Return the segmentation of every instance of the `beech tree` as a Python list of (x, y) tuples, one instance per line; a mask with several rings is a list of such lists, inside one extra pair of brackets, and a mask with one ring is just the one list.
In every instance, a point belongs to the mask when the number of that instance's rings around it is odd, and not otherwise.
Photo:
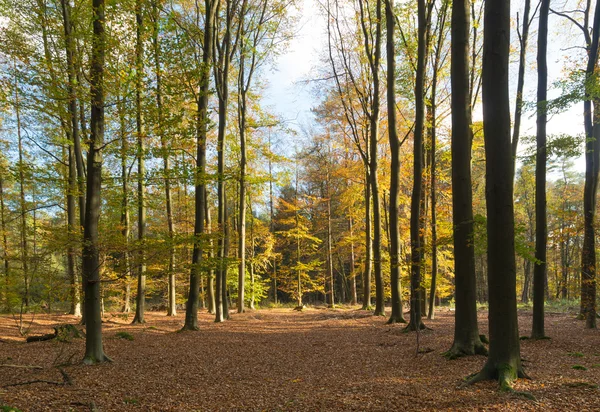
[(453, 345), (446, 354), (450, 359), (466, 355), (486, 354), (487, 351), (480, 339), (477, 321), (475, 265), (473, 216), (471, 164), (471, 150), (473, 138), (471, 127), (471, 110), (469, 72), (470, 41), (470, 0), (454, 0), (452, 4), (451, 39), (452, 135), (451, 145), (452, 157), (452, 195), (455, 289), (455, 324)]
[(104, 143), (104, 73), (106, 34), (104, 29), (105, 19), (105, 0), (92, 0), (93, 24), (92, 49), (90, 67), (91, 105), (91, 116), (90, 123), (91, 133), (87, 156), (86, 212), (84, 230), (82, 260), (84, 278), (86, 323), (86, 345), (84, 363), (89, 364), (98, 363), (111, 360), (104, 354), (102, 339), (102, 326), (100, 300), (100, 276), (101, 266), (98, 239), (98, 223), (100, 215), (101, 199), (102, 150)]
[(491, 2), (486, 2), (484, 14), (484, 40), (482, 86), (484, 133), (486, 164), (487, 252), (488, 268), (489, 312), (489, 353), (487, 361), (480, 372), (470, 379), (470, 383), (491, 379), (497, 379), (502, 389), (510, 390), (513, 382), (519, 377), (525, 377), (520, 354), (516, 294), (516, 283), (512, 157), (511, 152), (509, 84), (508, 72), (510, 37), (510, 0), (498, 0)]

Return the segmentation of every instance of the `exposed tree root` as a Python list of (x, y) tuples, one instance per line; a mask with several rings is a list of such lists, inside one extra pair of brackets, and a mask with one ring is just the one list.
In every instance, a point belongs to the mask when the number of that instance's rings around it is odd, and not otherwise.
[(193, 331), (199, 331), (199, 327), (197, 326), (184, 325), (178, 332)]
[(361, 310), (372, 311), (374, 310), (372, 306), (370, 305), (363, 305), (361, 309)]
[(113, 361), (111, 358), (104, 354), (103, 353), (102, 357), (98, 358), (91, 356), (85, 356), (82, 362), (85, 365), (93, 365), (105, 362), (112, 363)]
[(498, 365), (497, 367), (491, 366), (488, 362), (480, 372), (468, 377), (461, 386), (463, 388), (483, 381), (492, 380), (497, 380), (501, 391), (513, 394), (537, 402), (537, 400), (534, 395), (528, 392), (518, 391), (514, 390), (513, 383), (517, 378), (521, 378), (530, 379), (528, 375), (524, 372), (522, 368), (518, 370), (509, 365)]
[(386, 323), (387, 324), (391, 324), (400, 323), (405, 324), (407, 323), (403, 316), (401, 315), (393, 315), (392, 314)]
[[(408, 333), (408, 332), (417, 331), (417, 329), (414, 324), (415, 323), (409, 322), (405, 328), (404, 327), (403, 332)], [(418, 329), (421, 330), (431, 330), (431, 329), (426, 327), (423, 322), (419, 322), (419, 326)]]
[(472, 342), (468, 345), (459, 344), (455, 342), (451, 348), (447, 351), (441, 355), (445, 357), (449, 360), (452, 360), (467, 356), (479, 355), (488, 356), (488, 351), (481, 341)]

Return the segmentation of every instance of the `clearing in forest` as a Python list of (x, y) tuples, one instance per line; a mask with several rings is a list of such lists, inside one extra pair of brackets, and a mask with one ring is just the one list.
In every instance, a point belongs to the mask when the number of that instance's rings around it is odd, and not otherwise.
[[(95, 408), (100, 411), (143, 410), (147, 411), (236, 410), (265, 411), (367, 410), (372, 411), (482, 409), (491, 410), (600, 410), (600, 349), (598, 331), (588, 330), (570, 314), (546, 314), (547, 334), (553, 339), (540, 341), (522, 340), (521, 354), (532, 381), (518, 380), (514, 389), (531, 392), (539, 401), (533, 402), (517, 396), (499, 392), (496, 382), (486, 382), (465, 388), (460, 387), (463, 377), (480, 370), (486, 358), (479, 356), (450, 361), (440, 355), (451, 346), (453, 333), (453, 312), (440, 312), (435, 320), (426, 322), (432, 329), (420, 333), (418, 355), (415, 333), (401, 333), (402, 325), (385, 325), (386, 318), (371, 316), (368, 312), (352, 309), (309, 309), (301, 313), (288, 309), (265, 309), (234, 315), (225, 323), (213, 323), (214, 316), (203, 312), (199, 316), (201, 331), (177, 333), (183, 323), (183, 315), (168, 318), (162, 313), (147, 313), (147, 324), (133, 326), (122, 314), (108, 315), (103, 325), (105, 351), (115, 362), (93, 366), (83, 366), (84, 340), (75, 338), (63, 343), (58, 339), (29, 343), (19, 333), (15, 321), (9, 316), (0, 316), (0, 404), (26, 411), (88, 411)], [(72, 316), (36, 315), (29, 331), (30, 336), (51, 333), (54, 325), (78, 321)], [(531, 331), (530, 312), (519, 312), (522, 336)], [(479, 311), (480, 331), (487, 334), (487, 312)]]

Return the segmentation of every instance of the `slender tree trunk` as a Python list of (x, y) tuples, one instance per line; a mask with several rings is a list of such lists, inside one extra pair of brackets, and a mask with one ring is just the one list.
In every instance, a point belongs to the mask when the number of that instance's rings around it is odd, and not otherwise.
[[(268, 160), (269, 176), (269, 202), (270, 220), (269, 229), (271, 234), (274, 234), (274, 205), (273, 182), (274, 178), (273, 177), (271, 156), (270, 155)], [(276, 304), (278, 303), (277, 294), (277, 262), (276, 257), (273, 257), (272, 267), (273, 295), (273, 303)], [(268, 135), (269, 143), (269, 153), (273, 152), (272, 151), (271, 142), (271, 134), (270, 131)]]
[(550, 0), (541, 0), (538, 35), (538, 54), (537, 58), (538, 76), (537, 105), (537, 133), (536, 142), (537, 146), (536, 157), (535, 189), (536, 227), (536, 246), (533, 285), (533, 311), (532, 338), (536, 339), (545, 338), (544, 317), (544, 290), (547, 267), (547, 239), (548, 235), (546, 203), (546, 166), (547, 162), (546, 135), (547, 115), (546, 111), (547, 101), (547, 80), (548, 76), (547, 59), (548, 19)]
[(429, 304), (428, 319), (434, 319), (435, 315), (435, 310), (438, 267), (437, 244), (437, 181), (436, 166), (437, 102), (437, 86), (439, 69), (442, 49), (445, 37), (445, 30), (447, 14), (447, 10), (450, 2), (445, 0), (442, 5), (438, 22), (438, 36), (433, 65), (433, 75), (431, 88), (430, 110), (430, 120), (431, 156), (430, 165), (431, 185), (430, 189), (431, 207), (431, 245), (432, 251), (431, 284), (429, 298)]
[(91, 106), (91, 136), (88, 149), (87, 164), (88, 177), (86, 191), (86, 210), (83, 241), (83, 273), (85, 293), (86, 345), (84, 360), (84, 364), (93, 364), (111, 360), (104, 353), (102, 341), (102, 328), (101, 313), (100, 276), (101, 262), (99, 257), (98, 224), (100, 214), (101, 200), (102, 150), (104, 144), (104, 63), (105, 57), (104, 8), (104, 0), (92, 0), (93, 25), (92, 49), (90, 66)]
[(163, 98), (162, 89), (161, 50), (159, 40), (159, 25), (160, 21), (159, 6), (160, 0), (152, 0), (153, 30), (153, 39), (154, 67), (156, 82), (156, 98), (158, 135), (160, 139), (163, 164), (163, 173), (165, 189), (165, 200), (167, 216), (167, 221), (169, 249), (169, 259), (167, 271), (168, 281), (168, 293), (167, 316), (176, 316), (176, 290), (175, 267), (175, 254), (174, 239), (175, 231), (172, 206), (170, 156), (167, 140), (164, 130)]
[(526, 61), (526, 55), (528, 43), (530, 20), (529, 18), (531, 5), (531, 0), (525, 0), (522, 29), (522, 33), (518, 33), (519, 35), (520, 50), (519, 55), (519, 64), (516, 96), (514, 120), (512, 143), (511, 144), (511, 149), (513, 161), (513, 176), (515, 172), (517, 152), (520, 135), (520, 129), (523, 104), (523, 92), (525, 75)]
[(327, 165), (327, 179), (326, 183), (327, 191), (326, 197), (327, 195), (327, 265), (328, 277), (330, 285), (330, 296), (329, 307), (334, 309), (335, 305), (335, 283), (333, 265), (333, 248), (332, 244), (333, 240), (332, 227), (331, 204), (330, 177), (329, 166), (329, 162)]
[(401, 170), (400, 169), (400, 143), (397, 132), (395, 74), (395, 52), (394, 35), (395, 27), (394, 0), (385, 0), (385, 16), (387, 36), (386, 41), (387, 83), (388, 135), (391, 155), (390, 180), (389, 221), (391, 292), (391, 315), (387, 323), (406, 323), (403, 313), (400, 264), (400, 232), (398, 219), (399, 215), (399, 187)]
[(6, 218), (6, 214), (4, 194), (4, 170), (0, 175), (0, 228), (2, 232), (3, 259), (5, 280), (5, 293), (4, 298), (5, 308), (9, 311), (10, 301), (9, 303), (10, 287), (10, 270), (9, 251)]
[(372, 261), (372, 232), (371, 225), (372, 221), (371, 216), (371, 189), (370, 178), (368, 168), (365, 168), (365, 266), (363, 274), (363, 303), (362, 310), (372, 310), (371, 301), (371, 283)]
[(76, 256), (73, 243), (73, 235), (80, 230), (76, 227), (75, 212), (75, 198), (78, 189), (77, 182), (77, 170), (76, 165), (78, 157), (75, 150), (75, 142), (80, 140), (79, 135), (79, 128), (77, 108), (77, 97), (76, 88), (77, 84), (76, 73), (74, 63), (74, 54), (75, 48), (72, 35), (72, 24), (70, 18), (70, 3), (66, 0), (61, 0), (61, 6), (65, 39), (65, 46), (68, 77), (68, 84), (67, 88), (69, 96), (69, 101), (68, 108), (70, 120), (70, 133), (73, 146), (69, 145), (68, 163), (69, 161), (69, 186), (67, 200), (68, 232), (69, 236), (68, 259), (68, 274), (71, 281), (71, 306), (70, 313), (76, 316), (81, 316), (80, 288), (78, 275), (76, 269)]
[(135, 49), (136, 57), (136, 95), (135, 99), (136, 113), (137, 154), (138, 166), (138, 236), (139, 248), (138, 277), (136, 301), (136, 312), (132, 323), (145, 323), (144, 315), (145, 311), (146, 277), (146, 255), (145, 251), (146, 233), (146, 213), (145, 184), (144, 180), (145, 176), (145, 133), (142, 115), (142, 92), (143, 72), (144, 68), (143, 61), (143, 53), (144, 53), (142, 36), (143, 26), (143, 19), (142, 0), (136, 0), (136, 45)]
[(417, 330), (425, 326), (422, 322), (421, 303), (422, 298), (421, 293), (422, 288), (421, 283), (422, 248), (421, 241), (421, 207), (423, 183), (423, 142), (424, 120), (424, 83), (426, 64), (427, 9), (425, 0), (418, 0), (418, 52), (415, 93), (416, 108), (414, 138), (414, 145), (413, 190), (411, 200), (410, 234), (411, 240), (411, 300), (410, 305), (411, 309), (408, 330)]
[(531, 277), (531, 261), (528, 259), (524, 259), (524, 282), (522, 295), (521, 300), (524, 304), (529, 302), (530, 289)]
[(353, 228), (353, 222), (352, 217), (349, 217), (349, 228), (351, 241), (350, 245), (350, 249), (351, 255), (350, 253), (351, 261), (350, 259), (351, 267), (351, 305), (356, 305), (358, 300), (357, 292), (356, 275), (355, 258), (355, 254)]
[[(211, 268), (207, 271), (207, 284), (208, 306), (208, 312), (211, 314), (215, 314), (216, 310), (215, 303), (215, 289), (214, 280), (215, 274), (211, 264)], [(214, 260), (214, 246), (213, 241), (211, 237), (212, 230), (211, 223), (212, 225), (211, 218), (210, 207), (208, 206), (207, 191), (205, 191), (205, 205), (206, 227), (206, 233), (209, 238), (208, 242), (208, 246), (209, 250), (208, 255), (209, 259)]]
[(206, 141), (209, 123), (208, 105), (210, 78), (210, 67), (213, 57), (213, 41), (215, 16), (218, 0), (205, 0), (205, 20), (202, 62), (199, 83), (199, 91), (197, 101), (196, 146), (195, 195), (195, 212), (194, 241), (188, 298), (186, 304), (185, 323), (182, 330), (198, 330), (198, 306), (200, 283), (200, 264), (203, 252), (203, 239), (205, 218), (206, 162)]
[(121, 172), (121, 214), (120, 219), (121, 231), (121, 235), (123, 239), (124, 246), (124, 250), (121, 254), (124, 266), (123, 273), (124, 271), (125, 286), (123, 306), (122, 311), (129, 314), (131, 310), (131, 266), (129, 248), (130, 220), (129, 213), (129, 183), (127, 159), (128, 155), (129, 147), (127, 136), (124, 104), (120, 96), (117, 96), (117, 110), (119, 119), (121, 144), (120, 152)]
[(509, 85), (508, 72), (509, 62), (510, 0), (498, 0), (493, 2), (486, 2), (484, 18), (484, 37), (482, 95), (483, 100), (484, 137), (486, 160), (486, 183), (488, 280), (489, 296), (489, 337), (490, 343), (488, 359), (482, 370), (471, 379), (471, 383), (489, 379), (498, 379), (501, 389), (510, 390), (513, 382), (519, 377), (525, 377), (521, 362), (516, 299), (516, 276), (514, 230), (513, 179), (513, 162), (511, 150)]
[(446, 354), (450, 359), (466, 355), (483, 354), (487, 352), (480, 339), (477, 320), (475, 257), (473, 239), (474, 228), (473, 221), (471, 159), (472, 136), (469, 67), (470, 0), (456, 0), (452, 3), (451, 38), (451, 86), (453, 91), (451, 96), (452, 114), (452, 138), (451, 143), (452, 165), (452, 185), (454, 260), (455, 270), (455, 325), (453, 345)]

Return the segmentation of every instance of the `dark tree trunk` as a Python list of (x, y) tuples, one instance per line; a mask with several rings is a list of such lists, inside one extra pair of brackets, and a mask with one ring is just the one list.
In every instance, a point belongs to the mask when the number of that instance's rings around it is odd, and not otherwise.
[(394, 9), (394, 0), (386, 0), (385, 4), (386, 28), (387, 33), (386, 42), (387, 77), (387, 99), (388, 121), (388, 133), (391, 156), (390, 179), (389, 221), (390, 255), (391, 293), (391, 315), (387, 323), (406, 323), (403, 313), (400, 267), (400, 235), (398, 218), (399, 214), (399, 200), (400, 164), (400, 143), (397, 130), (395, 84), (395, 48), (394, 39), (395, 21), (393, 7)]
[(471, 383), (489, 379), (497, 379), (502, 389), (510, 390), (512, 382), (525, 375), (521, 364), (516, 295), (516, 274), (514, 232), (513, 177), (510, 128), (510, 111), (508, 70), (509, 64), (510, 28), (510, 0), (498, 0), (485, 3), (484, 28), (483, 75), (482, 81), (483, 103), (484, 137), (486, 160), (486, 197), (488, 246), (487, 246), (489, 302), (489, 337), (490, 343), (488, 359), (482, 370), (471, 379)]
[(90, 65), (91, 109), (91, 133), (87, 159), (87, 167), (88, 175), (86, 191), (86, 211), (83, 241), (83, 273), (85, 293), (86, 343), (84, 364), (93, 364), (111, 360), (103, 353), (102, 334), (100, 283), (100, 262), (98, 238), (98, 226), (101, 204), (102, 148), (104, 144), (104, 86), (103, 82), (105, 53), (104, 10), (104, 0), (92, 0), (93, 24), (92, 50)]
[(547, 268), (547, 240), (548, 234), (546, 204), (546, 174), (547, 156), (546, 141), (547, 109), (547, 80), (548, 76), (547, 59), (548, 19), (550, 0), (541, 0), (538, 35), (538, 53), (537, 57), (538, 75), (537, 106), (537, 134), (536, 141), (537, 145), (536, 160), (535, 185), (536, 233), (536, 246), (533, 285), (533, 311), (532, 338), (537, 339), (545, 337), (544, 314), (545, 281)]
[(350, 257), (351, 279), (351, 305), (356, 305), (358, 300), (357, 291), (356, 277), (355, 258), (354, 242), (353, 233), (353, 222), (352, 217), (349, 217), (349, 228), (351, 241), (350, 248)]
[(488, 353), (480, 339), (477, 318), (475, 260), (473, 237), (474, 230), (473, 223), (471, 162), (472, 133), (471, 126), (471, 111), (469, 73), (469, 64), (470, 0), (456, 0), (452, 2), (451, 41), (451, 86), (453, 91), (451, 96), (452, 114), (452, 139), (451, 143), (452, 161), (452, 187), (454, 256), (455, 272), (455, 325), (453, 345), (447, 353), (447, 357), (454, 358), (462, 356)]
[(524, 259), (523, 266), (524, 264), (524, 281), (522, 295), (521, 300), (524, 304), (529, 302), (530, 291), (531, 275), (531, 261), (528, 259)]
[(129, 314), (131, 310), (131, 266), (129, 248), (130, 220), (129, 213), (129, 202), (128, 198), (129, 192), (128, 164), (127, 159), (129, 147), (127, 135), (124, 103), (120, 96), (117, 96), (117, 110), (119, 119), (121, 144), (120, 152), (121, 172), (121, 215), (120, 217), (121, 231), (125, 250), (121, 253), (121, 258), (124, 268), (123, 268), (125, 284), (124, 298), (122, 311)]
[[(600, 165), (600, 109), (600, 103), (599, 99), (594, 99), (594, 109), (592, 113), (592, 101), (591, 92), (586, 85), (586, 94), (584, 102), (584, 123), (586, 136), (585, 151), (586, 164), (584, 190), (584, 236), (581, 263), (581, 316), (586, 319), (586, 328), (596, 328), (596, 260), (595, 237), (596, 197), (598, 182), (598, 173)], [(588, 51), (588, 61), (586, 71), (586, 77), (588, 81), (595, 75), (598, 58), (598, 51), (600, 28), (600, 1), (597, 1), (593, 26), (592, 41)]]
[(194, 243), (192, 257), (192, 266), (190, 272), (190, 281), (188, 298), (186, 304), (185, 323), (182, 330), (198, 330), (198, 305), (200, 285), (200, 264), (202, 259), (205, 212), (206, 168), (206, 141), (209, 123), (208, 107), (210, 78), (210, 67), (213, 57), (213, 41), (215, 16), (218, 0), (205, 0), (205, 19), (202, 63), (199, 84), (199, 90), (197, 99), (196, 150), (195, 197), (195, 210)]
[(426, 59), (427, 9), (425, 0), (418, 0), (418, 49), (415, 90), (415, 115), (414, 146), (413, 189), (411, 199), (410, 233), (411, 243), (411, 283), (410, 320), (406, 330), (417, 330), (423, 328), (421, 305), (422, 296), (421, 273), (422, 258), (421, 231), (421, 208), (423, 185), (423, 144), (424, 118), (424, 103)]
[(4, 267), (5, 285), (5, 292), (4, 299), (5, 307), (8, 312), (9, 308), (9, 299), (10, 277), (10, 265), (9, 256), (8, 241), (6, 215), (4, 193), (4, 174), (0, 172), (0, 228), (2, 232), (3, 260)]

